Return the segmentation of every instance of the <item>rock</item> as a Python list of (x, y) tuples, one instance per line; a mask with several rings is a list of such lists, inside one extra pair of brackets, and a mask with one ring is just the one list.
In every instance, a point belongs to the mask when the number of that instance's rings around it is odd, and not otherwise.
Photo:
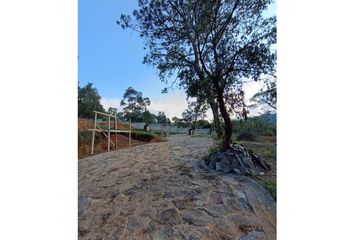
[(165, 191), (162, 197), (165, 198), (173, 198), (174, 197), (172, 193), (168, 191), (166, 193)]
[(267, 239), (265, 233), (263, 232), (256, 231), (253, 231), (249, 232), (245, 235), (241, 236), (240, 240), (260, 240)]
[(91, 202), (91, 198), (83, 196), (80, 196), (78, 200), (78, 217), (80, 217), (85, 210), (90, 206)]
[(216, 162), (218, 162), (218, 157), (217, 153), (213, 154), (209, 159), (209, 161), (208, 166), (212, 168), (216, 168), (215, 167)]
[(270, 170), (268, 163), (262, 158), (257, 156), (255, 153), (247, 151), (247, 149), (241, 145), (231, 144), (229, 149), (224, 152), (218, 152), (212, 155), (209, 160), (205, 161), (207, 162), (209, 167), (218, 171), (223, 171), (224, 173), (228, 173), (233, 170), (237, 175), (253, 175), (251, 176), (257, 175), (261, 170), (266, 171)]
[(237, 192), (236, 194), (238, 199), (238, 203), (240, 203), (240, 208), (244, 210), (249, 211), (254, 213), (254, 210), (247, 197), (245, 193), (241, 192)]
[(262, 157), (258, 157), (257, 159), (257, 163), (265, 170), (270, 170), (270, 167)]
[(237, 159), (233, 159), (231, 165), (231, 166), (233, 169), (241, 167), (240, 166), (240, 164), (238, 160)]
[(174, 231), (172, 227), (168, 225), (164, 225), (166, 226), (163, 226), (157, 234), (156, 239), (160, 239), (162, 240), (167, 239), (165, 240), (173, 239), (174, 237)]
[(215, 165), (215, 167), (216, 165), (215, 170), (219, 171), (222, 170), (222, 167), (220, 162), (216, 162)]
[(252, 162), (250, 157), (242, 157), (242, 161), (245, 166), (249, 168), (254, 168), (254, 166)]
[(224, 162), (220, 162), (221, 168), (221, 170), (225, 173), (227, 173), (231, 171), (231, 169), (230, 165)]
[(156, 221), (161, 224), (169, 224), (174, 225), (181, 224), (183, 221), (181, 217), (178, 213), (175, 208), (171, 208), (162, 212), (157, 216)]
[(219, 161), (225, 164), (230, 165), (232, 161), (232, 158), (231, 158), (225, 154), (224, 154), (222, 159)]
[(212, 217), (203, 211), (198, 210), (196, 209), (192, 209), (192, 210), (184, 212), (182, 214), (183, 219), (186, 224), (197, 226), (204, 226), (208, 224), (208, 222), (210, 222), (212, 221)]

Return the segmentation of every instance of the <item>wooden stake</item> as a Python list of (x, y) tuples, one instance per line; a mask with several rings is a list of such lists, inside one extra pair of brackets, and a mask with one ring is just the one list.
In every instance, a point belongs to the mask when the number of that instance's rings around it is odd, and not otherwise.
[(110, 139), (111, 141), (110, 136), (110, 115), (108, 118), (108, 153), (110, 150)]
[[(95, 135), (95, 131), (93, 131), (92, 138), (91, 153), (92, 156), (94, 152), (94, 145)], [(95, 111), (94, 125), (94, 129), (96, 129), (96, 122), (97, 118), (97, 114)]]
[[(115, 132), (115, 149), (117, 149), (117, 132)], [(115, 116), (114, 121), (114, 125), (115, 125), (114, 129), (117, 130), (117, 119)]]
[(131, 147), (131, 119), (129, 119), (129, 147)]

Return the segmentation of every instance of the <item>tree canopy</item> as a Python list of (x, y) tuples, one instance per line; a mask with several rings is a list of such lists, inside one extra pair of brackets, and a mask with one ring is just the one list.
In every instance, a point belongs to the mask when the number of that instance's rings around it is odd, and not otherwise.
[(168, 118), (167, 117), (164, 112), (159, 112), (157, 116), (156, 115), (157, 123), (165, 124), (163, 125), (170, 124), (171, 124), (171, 120)]
[(93, 87), (93, 83), (87, 83), (87, 85), (83, 87), (78, 86), (78, 117), (81, 118), (92, 118), (94, 115), (93, 111), (96, 111), (105, 112), (105, 110), (101, 104), (100, 101), (101, 97), (99, 94), (97, 89)]
[(123, 98), (120, 103), (121, 106), (124, 106), (122, 116), (124, 120), (129, 120), (130, 118), (133, 122), (144, 121), (144, 117), (148, 121), (150, 121), (151, 116), (150, 115), (148, 119), (147, 117), (149, 113), (150, 114), (147, 110), (147, 106), (151, 105), (150, 99), (147, 97), (143, 98), (142, 92), (140, 92), (131, 87), (130, 87), (126, 89), (124, 93)]
[(129, 15), (122, 15), (118, 23), (124, 28), (129, 27), (140, 32), (140, 36), (146, 39), (146, 47), (150, 50), (144, 59), (144, 63), (151, 64), (157, 67), (161, 80), (166, 82), (175, 74), (179, 80), (179, 85), (192, 95), (216, 98), (220, 113), (224, 121), (225, 131), (223, 142), (223, 150), (227, 149), (231, 140), (232, 128), (230, 114), (237, 113), (239, 108), (244, 109), (243, 98), (240, 91), (243, 78), (260, 79), (262, 76), (275, 73), (276, 55), (270, 51), (270, 47), (276, 43), (276, 17), (264, 18), (262, 13), (273, 0), (183, 0), (177, 1), (139, 0), (139, 9), (133, 12), (134, 22)]

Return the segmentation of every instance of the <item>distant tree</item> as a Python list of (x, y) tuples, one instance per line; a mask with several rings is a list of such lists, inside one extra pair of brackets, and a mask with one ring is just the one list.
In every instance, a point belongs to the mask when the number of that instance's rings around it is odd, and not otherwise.
[(198, 128), (209, 128), (211, 127), (211, 123), (210, 125), (209, 121), (202, 119), (198, 120), (197, 119), (196, 126)]
[(206, 116), (207, 105), (205, 102), (201, 102), (197, 100), (198, 101), (190, 102), (188, 103), (188, 107), (182, 114), (183, 117), (185, 122), (189, 123), (190, 127), (189, 132), (190, 135), (193, 135), (194, 131), (196, 127), (196, 123), (198, 119), (199, 118), (200, 118), (204, 119)]
[(123, 112), (119, 112), (118, 111), (117, 116), (120, 121), (127, 121), (130, 119), (125, 119), (124, 113)]
[(117, 108), (109, 107), (108, 109), (108, 113), (112, 115), (116, 115), (115, 116), (119, 113), (118, 112)]
[(143, 121), (147, 124), (145, 125), (149, 125), (157, 122), (157, 118), (156, 115), (155, 115), (151, 113), (148, 110), (146, 111), (142, 114)]
[(172, 118), (173, 124), (176, 124), (182, 120), (175, 116)]
[(166, 124), (170, 124), (171, 122), (172, 121), (168, 118), (166, 116), (164, 112), (159, 112), (156, 118), (157, 119), (157, 123), (160, 123), (165, 125)]
[(97, 89), (93, 87), (93, 83), (87, 83), (87, 85), (81, 88), (79, 85), (78, 90), (78, 117), (81, 118), (91, 118), (95, 117), (93, 111), (96, 111), (105, 112), (105, 109), (103, 107), (100, 102), (101, 97), (99, 94)]
[(122, 106), (124, 106), (123, 111), (124, 119), (127, 120), (131, 119), (134, 122), (143, 121), (143, 113), (147, 111), (147, 106), (151, 105), (150, 99), (147, 97), (143, 98), (142, 92), (140, 92), (131, 87), (130, 87), (126, 89), (120, 104)]

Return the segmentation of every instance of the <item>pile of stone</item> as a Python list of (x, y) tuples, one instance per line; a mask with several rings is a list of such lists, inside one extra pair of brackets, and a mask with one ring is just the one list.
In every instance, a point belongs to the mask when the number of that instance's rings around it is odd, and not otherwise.
[(254, 153), (250, 152), (244, 147), (240, 145), (231, 144), (229, 149), (224, 152), (217, 152), (211, 155), (209, 159), (206, 160), (206, 163), (209, 167), (218, 171), (223, 171), (224, 173), (228, 173), (232, 172), (241, 175), (248, 175), (246, 176), (255, 175), (261, 175), (265, 172), (270, 170), (269, 164), (260, 156), (258, 156)]

